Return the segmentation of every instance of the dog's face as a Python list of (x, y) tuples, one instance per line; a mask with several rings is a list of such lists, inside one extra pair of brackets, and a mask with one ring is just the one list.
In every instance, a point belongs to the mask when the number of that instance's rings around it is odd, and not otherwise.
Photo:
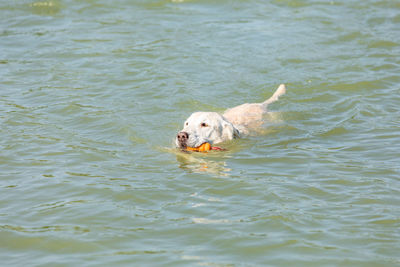
[(217, 113), (213, 112), (195, 112), (185, 121), (184, 126), (181, 132), (179, 132), (176, 138), (176, 143), (177, 147), (183, 148), (190, 147), (198, 147), (207, 142), (211, 144), (214, 144), (233, 139), (239, 137), (239, 131), (228, 121), (221, 115)]

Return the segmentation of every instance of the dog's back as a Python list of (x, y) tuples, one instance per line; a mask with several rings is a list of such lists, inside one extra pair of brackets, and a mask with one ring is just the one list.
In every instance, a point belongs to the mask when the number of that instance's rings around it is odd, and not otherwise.
[(261, 103), (246, 103), (229, 109), (224, 112), (223, 116), (234, 125), (238, 128), (244, 128), (242, 127), (250, 128), (259, 127), (262, 123), (263, 116), (267, 111), (267, 106), (272, 103), (278, 100), (281, 95), (285, 94), (286, 88), (284, 84), (281, 84), (275, 92), (270, 98), (265, 101)]

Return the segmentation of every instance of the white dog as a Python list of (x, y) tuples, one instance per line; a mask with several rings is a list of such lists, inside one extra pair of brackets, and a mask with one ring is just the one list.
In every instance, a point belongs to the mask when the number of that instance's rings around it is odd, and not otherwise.
[(261, 103), (247, 103), (227, 110), (221, 115), (215, 112), (195, 112), (185, 121), (183, 129), (177, 134), (176, 141), (176, 146), (183, 149), (190, 147), (196, 148), (207, 142), (211, 144), (215, 144), (237, 138), (249, 133), (249, 131), (262, 125), (262, 120), (263, 116), (267, 111), (267, 106), (272, 103), (278, 100), (278, 98), (286, 92), (285, 84), (281, 84), (272, 96), (267, 100)]

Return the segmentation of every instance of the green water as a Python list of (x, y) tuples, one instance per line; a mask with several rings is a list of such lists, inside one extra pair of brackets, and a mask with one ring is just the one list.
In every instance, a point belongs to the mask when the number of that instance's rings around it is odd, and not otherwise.
[[(142, 0), (128, 1), (25, 0), (0, 2), (0, 266), (400, 266), (400, 3), (393, 0), (338, 1), (288, 0), (204, 0), (182, 1)], [(219, 111), (246, 102), (260, 102), (269, 97), (281, 82), (287, 85), (288, 93), (271, 106), (264, 129), (257, 134), (224, 145), (229, 151), (204, 154), (183, 154), (173, 148), (174, 135), (193, 111)]]

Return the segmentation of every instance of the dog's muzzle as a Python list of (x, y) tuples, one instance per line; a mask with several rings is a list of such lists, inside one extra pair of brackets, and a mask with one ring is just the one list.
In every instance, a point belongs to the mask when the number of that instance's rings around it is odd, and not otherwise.
[(182, 148), (186, 148), (187, 147), (187, 143), (189, 136), (190, 135), (186, 132), (182, 132), (184, 131), (177, 133), (177, 138), (179, 146)]

